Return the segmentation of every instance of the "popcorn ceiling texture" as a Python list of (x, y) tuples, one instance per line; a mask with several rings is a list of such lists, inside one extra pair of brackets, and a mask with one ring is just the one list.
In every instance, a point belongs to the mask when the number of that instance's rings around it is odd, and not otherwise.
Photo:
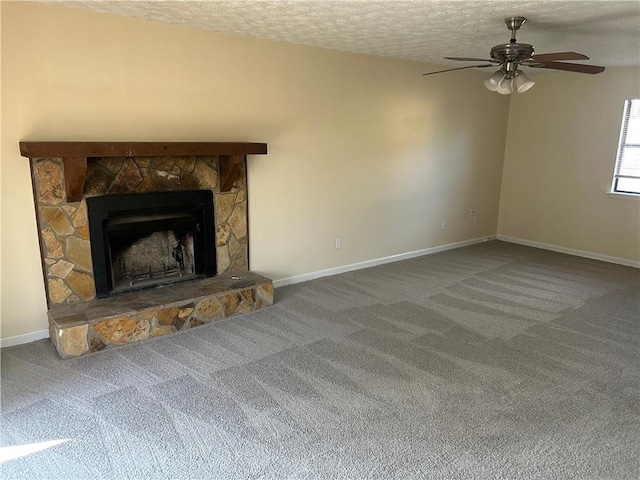
[(229, 34), (242, 35), (349, 52), (391, 57), (447, 65), (460, 63), (443, 60), (442, 56), (468, 56), (486, 58), (492, 45), (509, 42), (510, 34), (503, 22), (505, 17), (516, 15), (526, 16), (528, 20), (518, 36), (519, 41), (533, 44), (537, 53), (576, 51), (588, 55), (594, 64), (612, 67), (640, 65), (639, 45), (640, 1), (497, 1), (359, 0), (234, 0), (228, 1), (54, 1), (47, 2), (70, 7), (173, 24), (192, 26)]

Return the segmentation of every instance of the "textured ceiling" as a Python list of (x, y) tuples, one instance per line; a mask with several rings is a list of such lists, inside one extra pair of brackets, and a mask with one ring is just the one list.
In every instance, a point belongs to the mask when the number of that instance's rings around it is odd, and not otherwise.
[(576, 51), (587, 55), (592, 59), (588, 63), (612, 67), (640, 65), (640, 1), (559, 1), (555, 0), (515, 1), (352, 0), (299, 0), (117, 1), (51, 1), (47, 2), (77, 8), (168, 23), (192, 26), (225, 33), (243, 35), (357, 53), (400, 58), (450, 66), (461, 66), (461, 63), (442, 60), (442, 56), (468, 56), (486, 58), (492, 45), (508, 43), (510, 34), (502, 20), (509, 15), (526, 16), (527, 22), (518, 33), (518, 41), (533, 44), (537, 53)]

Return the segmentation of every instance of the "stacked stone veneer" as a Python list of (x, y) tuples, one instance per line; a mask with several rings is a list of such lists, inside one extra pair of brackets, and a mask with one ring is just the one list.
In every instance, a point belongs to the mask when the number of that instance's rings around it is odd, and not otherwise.
[(91, 196), (140, 192), (156, 192), (201, 189), (211, 189), (214, 193), (214, 206), (216, 227), (217, 267), (218, 274), (226, 272), (242, 272), (248, 270), (247, 204), (246, 197), (246, 169), (243, 164), (243, 170), (229, 192), (221, 192), (219, 186), (219, 162), (217, 156), (192, 156), (184, 157), (89, 158), (83, 198), (80, 202), (66, 202), (63, 163), (61, 158), (37, 158), (31, 160), (34, 191), (45, 281), (49, 306), (86, 302), (95, 298), (95, 288), (92, 265), (87, 210), (85, 198)]

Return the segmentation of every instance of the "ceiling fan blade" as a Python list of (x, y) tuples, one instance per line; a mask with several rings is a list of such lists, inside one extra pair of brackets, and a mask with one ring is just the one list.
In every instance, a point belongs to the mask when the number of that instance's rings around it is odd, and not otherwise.
[(489, 59), (484, 59), (465, 57), (442, 57), (445, 59), (459, 61), (474, 61), (487, 62), (491, 62), (500, 63)]
[(495, 65), (493, 64), (488, 64), (484, 65), (477, 65), (462, 67), (455, 68), (443, 70), (432, 72), (424, 73), (423, 76), (441, 73), (452, 71), (459, 70), (474, 68), (478, 68), (495, 67)]
[(600, 73), (605, 70), (605, 67), (593, 65), (581, 64), (577, 64), (558, 62), (550, 61), (548, 62), (541, 62), (540, 65), (527, 65), (536, 68), (542, 68), (558, 70), (577, 72), (579, 73), (594, 74)]
[(530, 56), (532, 59), (538, 62), (556, 61), (577, 60), (589, 60), (588, 56), (579, 53), (573, 52), (556, 52), (558, 53), (539, 54)]

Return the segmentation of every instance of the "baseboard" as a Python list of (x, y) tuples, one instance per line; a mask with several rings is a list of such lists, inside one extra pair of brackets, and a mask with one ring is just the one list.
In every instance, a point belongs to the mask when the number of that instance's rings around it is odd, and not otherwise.
[(413, 258), (459, 248), (497, 239), (495, 234), (489, 236), (477, 238), (419, 250), (389, 256), (365, 261), (332, 268), (284, 278), (273, 281), (274, 287), (278, 287), (307, 281), (323, 277), (371, 267)]
[(635, 261), (627, 259), (600, 254), (595, 252), (584, 251), (565, 247), (513, 237), (498, 234), (496, 237), (498, 240), (552, 251), (597, 260), (638, 268), (640, 268), (640, 261)]
[(49, 330), (47, 329), (13, 336), (2, 338), (0, 338), (0, 348), (8, 347), (34, 342), (45, 338), (49, 338)]
[[(273, 281), (274, 287), (278, 287), (307, 281), (319, 278), (384, 264), (418, 257), (472, 245), (497, 239), (495, 234), (483, 237), (477, 238), (419, 250), (361, 262), (328, 269), (289, 277)], [(4, 338), (0, 338), (0, 348), (9, 347), (22, 344), (29, 343), (49, 337), (49, 330), (38, 331)]]
[[(583, 257), (636, 268), (640, 268), (640, 262), (622, 258), (616, 257), (539, 242), (503, 235), (491, 235), (481, 237), (394, 255), (308, 273), (289, 277), (273, 281), (274, 287), (278, 287), (307, 281), (319, 278), (404, 260), (455, 249), (497, 239), (502, 241)], [(9, 347), (33, 342), (49, 337), (49, 330), (42, 330), (4, 338), (0, 338), (0, 348)]]

